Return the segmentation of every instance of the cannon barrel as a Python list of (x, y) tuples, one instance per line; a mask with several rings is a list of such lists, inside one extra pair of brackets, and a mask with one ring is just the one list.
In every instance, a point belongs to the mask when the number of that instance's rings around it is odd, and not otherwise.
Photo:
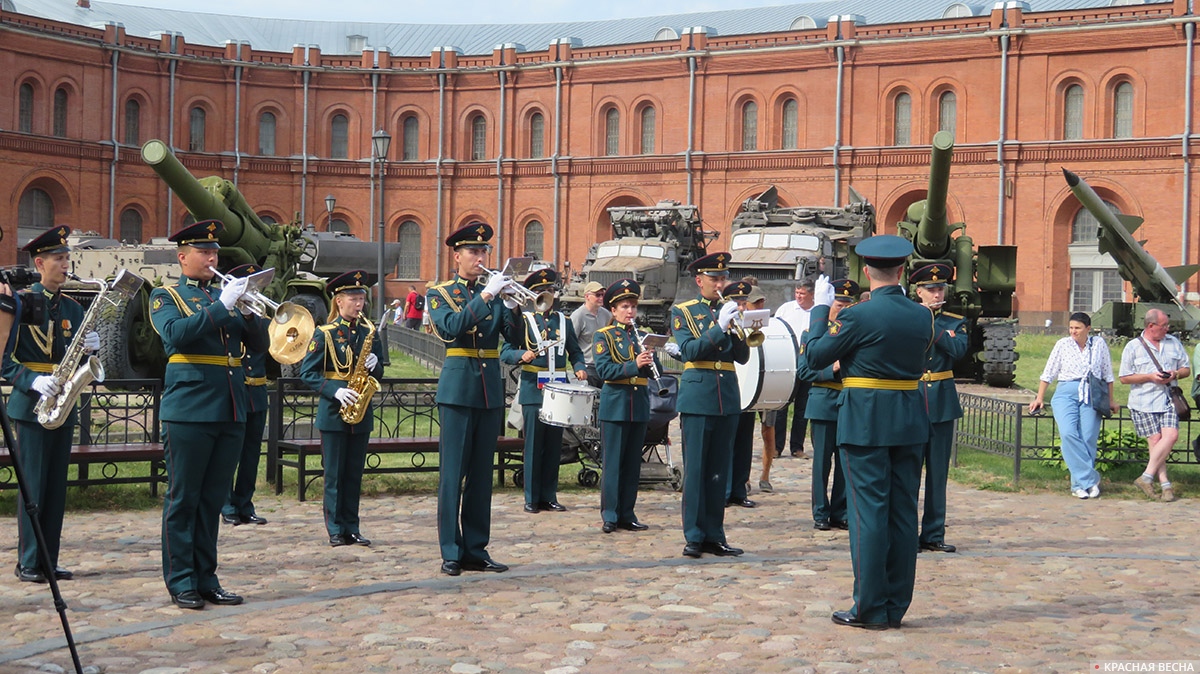
[(940, 131), (933, 136), (930, 176), (926, 199), (910, 206), (908, 213), (908, 220), (919, 223), (914, 242), (917, 256), (926, 259), (941, 259), (947, 256), (951, 247), (947, 218), (946, 205), (954, 141), (952, 134), (946, 131)]

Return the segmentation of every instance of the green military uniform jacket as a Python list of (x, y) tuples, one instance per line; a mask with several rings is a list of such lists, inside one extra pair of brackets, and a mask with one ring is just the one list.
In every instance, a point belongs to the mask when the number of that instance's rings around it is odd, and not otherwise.
[[(359, 356), (368, 334), (373, 332), (368, 318), (351, 321), (338, 316), (332, 322), (322, 325), (315, 331), (307, 352), (301, 363), (300, 379), (320, 395), (315, 426), (319, 431), (370, 434), (374, 425), (373, 402), (368, 404), (367, 412), (361, 421), (353, 426), (343, 421), (340, 416), (341, 404), (334, 396), (337, 390), (347, 386), (348, 381), (359, 366)], [(375, 354), (379, 360), (370, 374), (377, 379), (383, 376), (382, 354), (382, 340), (373, 337), (370, 352)]]
[[(969, 339), (964, 318), (956, 314), (937, 312), (934, 319), (934, 336), (933, 347), (929, 350), (926, 372), (920, 384), (920, 389), (925, 398), (930, 421), (936, 423), (955, 420), (962, 417), (963, 413), (952, 374), (954, 363), (965, 355), (969, 347)], [(949, 377), (942, 379), (933, 379), (939, 373), (949, 373)]]
[[(600, 392), (599, 421), (649, 422), (649, 383), (650, 368), (638, 368), (635, 361), (639, 349), (634, 332), (636, 328), (615, 322), (596, 331), (592, 347), (594, 364), (598, 375), (605, 383)], [(661, 366), (655, 357), (655, 364), (661, 374)]]
[[(528, 364), (522, 363), (521, 358), (526, 350), (537, 352), (538, 335), (534, 335), (525, 316), (511, 319), (520, 323), (517, 328), (509, 331), (509, 335), (501, 347), (501, 362), (520, 366), (520, 382), (517, 402), (522, 405), (542, 405), (543, 396), (537, 377), (537, 371), (547, 371), (549, 364), (549, 354), (538, 355)], [(565, 332), (565, 351), (561, 354), (555, 347), (555, 368), (557, 373), (574, 372), (585, 369), (584, 357), (576, 339), (575, 333), (568, 318), (562, 312), (551, 312), (549, 317), (540, 313), (532, 315), (543, 341), (555, 341)]]
[(805, 331), (801, 336), (801, 343), (797, 357), (797, 379), (812, 383), (803, 416), (809, 420), (828, 421), (838, 421), (838, 403), (842, 389), (840, 374), (833, 371), (832, 364), (818, 370), (810, 367), (804, 354), (807, 342), (815, 335), (812, 331)]
[[(267, 376), (266, 371), (267, 354), (265, 351), (247, 350), (244, 343), (242, 359), (247, 387), (249, 412), (264, 412), (268, 410)], [(266, 335), (269, 319), (263, 318), (254, 318), (255, 322), (259, 323), (258, 329)]]
[(245, 422), (248, 405), (244, 367), (240, 360), (244, 341), (247, 350), (267, 351), (266, 335), (257, 319), (243, 317), (237, 309), (227, 310), (219, 300), (220, 290), (209, 283), (181, 276), (177, 284), (154, 289), (150, 296), (152, 325), (160, 336), (168, 358), (160, 416), (162, 421), (195, 423), (218, 422)]
[(513, 312), (507, 309), (499, 298), (494, 298), (490, 305), (480, 297), (484, 285), (469, 282), (457, 276), (453, 279), (434, 286), (427, 292), (427, 304), (435, 334), (446, 343), (446, 356), (439, 378), (436, 403), (490, 409), (505, 407), (504, 388), (498, 361), (500, 339), (514, 329)]
[[(56, 364), (61, 361), (83, 320), (84, 312), (80, 304), (73, 299), (58, 293), (51, 293), (40, 282), (32, 285), (30, 292), (44, 294), (47, 304), (46, 316), (43, 324), (36, 326), (21, 324), (15, 326), (15, 344), (4, 359), (2, 376), (14, 386), (7, 404), (7, 411), (10, 418), (14, 420), (37, 423), (37, 416), (33, 411), (41, 395), (30, 387), (36, 377), (52, 373)], [(73, 424), (77, 422), (78, 411), (73, 409), (66, 423)]]
[[(740, 393), (734, 363), (746, 363), (749, 359), (749, 348), (743, 339), (734, 339), (717, 325), (714, 307), (702, 297), (676, 304), (671, 310), (671, 330), (686, 365), (681, 377), (676, 407), (681, 414), (728, 415), (741, 413)], [(718, 310), (721, 305), (718, 300), (714, 305)]]
[[(877, 447), (924, 444), (928, 439), (929, 425), (923, 397), (915, 385), (925, 370), (926, 353), (933, 339), (933, 318), (930, 310), (908, 299), (899, 285), (873, 289), (870, 299), (841, 310), (834, 321), (828, 321), (829, 307), (820, 305), (813, 308), (810, 325), (811, 336), (805, 345), (804, 355), (810, 368), (824, 368), (839, 360), (844, 388), (839, 397), (838, 445)], [(890, 345), (899, 341), (915, 341), (925, 347), (925, 352), (891, 349)]]

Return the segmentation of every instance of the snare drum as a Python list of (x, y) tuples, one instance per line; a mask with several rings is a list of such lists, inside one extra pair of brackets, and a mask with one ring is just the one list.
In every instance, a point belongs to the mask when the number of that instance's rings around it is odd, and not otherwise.
[(788, 403), (792, 395), (796, 379), (796, 363), (799, 341), (798, 337), (786, 321), (773, 317), (762, 331), (765, 338), (761, 346), (750, 349), (750, 357), (746, 364), (736, 364), (742, 409), (746, 411), (766, 411), (780, 409)]
[(540, 421), (546, 424), (560, 427), (581, 426), (591, 426), (594, 422), (594, 402), (599, 390), (586, 384), (576, 383), (562, 383), (552, 382), (545, 385), (542, 391), (543, 395), (542, 405), (538, 417)]

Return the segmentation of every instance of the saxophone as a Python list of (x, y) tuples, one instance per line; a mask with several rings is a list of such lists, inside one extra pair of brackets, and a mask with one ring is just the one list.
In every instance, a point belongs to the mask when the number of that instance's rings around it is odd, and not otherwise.
[[(342, 406), (339, 413), (340, 418), (347, 424), (353, 425), (362, 421), (366, 414), (372, 397), (380, 388), (380, 383), (370, 373), (366, 366), (365, 361), (371, 351), (376, 330), (370, 321), (366, 320), (362, 323), (368, 327), (368, 333), (357, 356), (356, 365), (347, 382), (347, 387), (358, 393), (358, 399), (352, 404)], [(361, 310), (358, 318), (362, 320)]]
[[(57, 429), (65, 423), (83, 390), (94, 381), (104, 382), (105, 374), (101, 361), (93, 354), (84, 361), (85, 352), (84, 344), (86, 333), (93, 331), (105, 308), (120, 306), (121, 302), (128, 300), (140, 287), (144, 281), (141, 277), (122, 268), (110, 287), (102, 281), (92, 280), (86, 282), (102, 285), (102, 290), (93, 301), (79, 326), (60, 363), (56, 365), (51, 374), (61, 391), (56, 395), (41, 396), (34, 409), (39, 424), (48, 429)], [(83, 280), (71, 275), (77, 282)]]

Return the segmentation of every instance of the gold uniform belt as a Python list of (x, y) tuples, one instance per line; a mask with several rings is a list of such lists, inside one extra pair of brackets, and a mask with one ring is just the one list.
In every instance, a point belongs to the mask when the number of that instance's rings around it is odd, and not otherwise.
[(245, 382), (247, 386), (267, 386), (267, 377), (263, 376), (264, 377), (246, 377)]
[(733, 363), (720, 361), (692, 361), (684, 363), (684, 369), (695, 369), (718, 370), (733, 370), (735, 367)]
[(499, 358), (499, 349), (478, 349), (456, 348), (446, 348), (446, 357), (462, 357), (480, 359), (494, 359)]
[(948, 370), (946, 371), (934, 372), (928, 371), (922, 375), (921, 380), (927, 382), (940, 381), (950, 379), (952, 379), (954, 375), (952, 370)]
[(52, 373), (56, 366), (52, 363), (32, 362), (34, 363), (19, 363), (33, 372), (44, 373)]
[(843, 389), (843, 383), (839, 382), (827, 381), (821, 382), (814, 382), (811, 386), (816, 387), (825, 388), (833, 390), (840, 391)]
[[(549, 372), (548, 368), (543, 368), (536, 366), (528, 364), (522, 364), (520, 369), (524, 372), (535, 373), (545, 372)], [(563, 372), (565, 375), (565, 369)]]
[(856, 388), (886, 390), (908, 391), (917, 390), (918, 386), (918, 380), (904, 380), (884, 379), (865, 377), (845, 377), (842, 382), (843, 386), (847, 388)]
[(184, 354), (174, 354), (169, 357), (169, 363), (179, 364), (183, 363), (197, 365), (212, 365), (224, 367), (241, 367), (242, 363), (240, 358), (229, 356), (206, 355)]
[(648, 381), (646, 377), (630, 377), (630, 378), (614, 380), (605, 380), (604, 384), (627, 385), (647, 385)]

